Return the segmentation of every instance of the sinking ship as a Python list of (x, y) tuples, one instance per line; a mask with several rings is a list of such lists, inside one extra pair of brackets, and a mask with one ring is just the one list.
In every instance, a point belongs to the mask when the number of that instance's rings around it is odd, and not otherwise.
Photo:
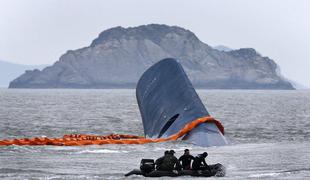
[[(176, 59), (168, 58), (160, 61), (147, 69), (138, 82), (136, 90), (136, 96), (142, 119), (145, 136), (149, 138), (165, 138), (178, 132), (187, 124), (199, 118), (205, 117), (210, 115), (206, 108), (203, 104), (181, 65)], [(194, 129), (182, 137), (181, 139), (197, 145), (206, 147), (209, 146), (219, 146), (228, 144), (222, 132), (216, 124), (211, 122), (207, 122), (199, 125)]]
[(40, 145), (67, 146), (101, 145), (108, 144), (136, 144), (155, 143), (181, 139), (200, 146), (219, 146), (227, 144), (224, 134), (224, 129), (220, 122), (211, 117), (207, 110), (201, 101), (180, 63), (173, 59), (169, 58), (160, 61), (149, 68), (142, 76), (137, 84), (136, 95), (143, 123), (145, 137), (125, 134), (113, 134), (105, 136), (90, 135), (84, 134), (73, 134), (65, 135), (61, 138), (51, 138), (43, 137), (25, 138), (8, 140), (6, 139), (0, 140), (0, 146), (19, 145), (31, 145), (35, 146)]

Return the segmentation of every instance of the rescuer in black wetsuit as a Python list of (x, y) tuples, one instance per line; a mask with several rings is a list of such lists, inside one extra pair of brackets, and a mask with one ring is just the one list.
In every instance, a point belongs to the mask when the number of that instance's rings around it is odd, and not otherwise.
[(164, 156), (156, 160), (156, 169), (162, 171), (173, 171), (175, 169), (180, 170), (181, 166), (178, 160), (174, 155), (174, 150), (169, 150), (171, 151), (166, 151)]
[(181, 162), (183, 170), (190, 170), (191, 168), (191, 161), (195, 159), (194, 158), (191, 154), (190, 156), (190, 153), (188, 149), (186, 149), (185, 148), (184, 153), (179, 159), (180, 163)]
[(205, 160), (205, 158), (209, 155), (207, 154), (209, 153), (205, 152), (202, 154), (198, 154), (194, 159), (192, 166), (193, 170), (209, 170), (207, 171), (211, 172), (211, 170), (209, 166), (207, 164)]
[(163, 156), (159, 158), (155, 161), (156, 169), (158, 170), (162, 168), (160, 167), (162, 164), (164, 159), (169, 153), (168, 149), (167, 151), (164, 152), (164, 156)]

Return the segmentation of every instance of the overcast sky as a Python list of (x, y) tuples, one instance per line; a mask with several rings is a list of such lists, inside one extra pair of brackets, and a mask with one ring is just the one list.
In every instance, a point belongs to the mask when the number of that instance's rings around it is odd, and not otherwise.
[(263, 55), (274, 59), (280, 66), (284, 76), (310, 87), (310, 1), (306, 0), (186, 0), (105, 0), (17, 0), (0, 0), (0, 59), (11, 62), (26, 64), (51, 64), (58, 60), (60, 56), (68, 50), (72, 50), (87, 46), (96, 38), (101, 31), (116, 26), (126, 27), (152, 23), (156, 23), (181, 26), (194, 32), (200, 40), (212, 46), (223, 45), (236, 49), (244, 47), (250, 47), (254, 48)]

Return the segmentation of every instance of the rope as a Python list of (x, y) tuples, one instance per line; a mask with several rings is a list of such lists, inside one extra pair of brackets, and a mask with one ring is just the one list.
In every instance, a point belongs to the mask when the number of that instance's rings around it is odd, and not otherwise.
[(182, 137), (193, 129), (199, 125), (203, 123), (215, 123), (217, 127), (218, 127), (222, 134), (224, 134), (224, 128), (221, 123), (210, 116), (199, 118), (187, 124), (178, 132), (166, 138), (157, 138), (153, 139), (149, 138), (146, 138), (139, 136), (124, 134), (112, 134), (105, 136), (101, 136), (82, 134), (73, 134), (65, 135), (61, 138), (50, 138), (44, 137), (26, 138), (9, 140), (3, 139), (5, 140), (0, 140), (0, 146), (18, 145), (20, 146), (27, 145), (32, 146), (41, 145), (64, 146), (78, 146), (93, 145), (116, 144), (138, 144), (155, 143), (169, 141), (174, 141)]

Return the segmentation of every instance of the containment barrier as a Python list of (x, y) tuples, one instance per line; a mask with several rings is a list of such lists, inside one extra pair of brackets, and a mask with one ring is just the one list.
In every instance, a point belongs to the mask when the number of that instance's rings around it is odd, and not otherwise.
[(93, 145), (116, 144), (138, 144), (155, 143), (169, 141), (173, 141), (177, 140), (182, 137), (193, 129), (199, 125), (203, 123), (215, 123), (219, 130), (224, 134), (224, 128), (221, 123), (210, 116), (199, 118), (187, 124), (177, 133), (165, 138), (147, 138), (140, 136), (124, 134), (112, 134), (104, 136), (100, 136), (83, 134), (73, 134), (65, 135), (61, 138), (50, 138), (44, 137), (26, 138), (9, 140), (3, 139), (5, 140), (0, 140), (0, 146), (18, 145), (21, 146), (25, 145), (32, 146), (50, 145), (55, 146), (78, 146)]

